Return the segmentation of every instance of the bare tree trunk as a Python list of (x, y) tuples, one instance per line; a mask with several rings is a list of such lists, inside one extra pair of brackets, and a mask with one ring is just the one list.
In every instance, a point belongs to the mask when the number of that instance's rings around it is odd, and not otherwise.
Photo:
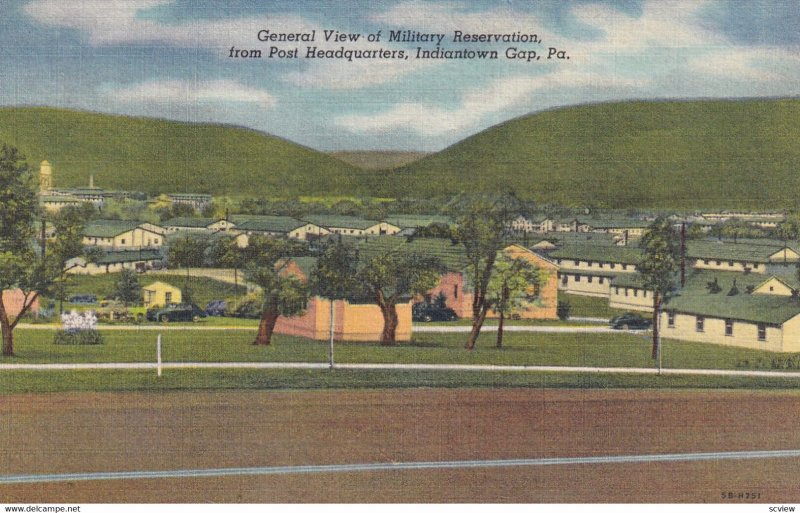
[(660, 348), (659, 329), (659, 319), (661, 302), (661, 298), (659, 292), (654, 290), (653, 311), (653, 332), (652, 359), (657, 359)]
[(501, 309), (498, 329), (496, 343), (496, 348), (502, 348), (503, 335), (503, 331), (505, 315)]
[(276, 308), (265, 310), (260, 321), (258, 333), (252, 345), (271, 345), (271, 338), (279, 315)]
[(487, 309), (483, 308), (473, 320), (472, 329), (465, 345), (466, 349), (470, 350), (474, 349), (476, 342), (481, 330), (483, 324), (487, 315)]
[[(13, 329), (9, 320), (2, 298), (0, 296), (0, 329), (2, 332), (2, 352), (3, 356), (14, 356), (13, 345)], [(0, 290), (0, 295), (3, 293)]]
[(398, 323), (398, 317), (395, 305), (390, 302), (385, 302), (381, 306), (381, 311), (384, 318), (384, 326), (380, 341), (381, 345), (394, 345), (396, 342), (396, 331)]

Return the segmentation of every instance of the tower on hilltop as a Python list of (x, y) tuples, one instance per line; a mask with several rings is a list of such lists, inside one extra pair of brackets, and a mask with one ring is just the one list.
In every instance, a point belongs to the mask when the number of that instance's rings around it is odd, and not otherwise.
[(52, 189), (53, 184), (52, 183), (52, 165), (47, 161), (45, 160), (40, 163), (39, 184), (40, 194)]

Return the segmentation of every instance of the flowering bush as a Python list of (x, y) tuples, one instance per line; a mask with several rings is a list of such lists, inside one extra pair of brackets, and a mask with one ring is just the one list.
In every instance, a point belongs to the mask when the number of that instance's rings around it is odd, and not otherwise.
[(56, 332), (54, 343), (57, 344), (80, 345), (89, 345), (102, 344), (103, 340), (101, 334), (96, 330), (97, 318), (93, 311), (87, 311), (81, 314), (73, 310), (69, 313), (61, 314), (64, 329)]

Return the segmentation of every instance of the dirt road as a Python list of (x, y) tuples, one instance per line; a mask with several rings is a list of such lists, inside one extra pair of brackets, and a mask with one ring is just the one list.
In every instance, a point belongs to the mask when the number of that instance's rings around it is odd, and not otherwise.
[[(0, 404), (0, 467), (4, 475), (342, 464), (384, 462), (477, 460), (794, 449), (800, 448), (800, 431), (796, 427), (800, 404), (800, 393), (729, 391), (708, 392), (506, 389), (419, 389), (415, 390), (280, 392), (239, 391), (107, 394), (89, 393), (6, 396)], [(396, 470), (334, 473), (143, 479), (0, 485), (0, 502), (406, 502), (740, 502), (748, 492), (758, 494), (756, 502), (799, 502), (800, 493), (796, 477), (800, 471), (800, 458), (777, 459), (558, 465), (550, 467)]]

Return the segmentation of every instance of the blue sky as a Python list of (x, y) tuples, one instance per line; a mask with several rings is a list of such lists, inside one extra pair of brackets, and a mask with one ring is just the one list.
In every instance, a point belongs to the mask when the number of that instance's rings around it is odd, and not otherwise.
[[(798, 96), (800, 90), (800, 4), (795, 1), (636, 0), (604, 1), (575, 0), (435, 1), (364, 1), (14, 0), (5, 2), (0, 24), (0, 105), (46, 105), (115, 113), (164, 117), (180, 120), (224, 122), (254, 128), (321, 150), (358, 149), (439, 150), (489, 126), (531, 112), (579, 103), (633, 99)], [(499, 50), (500, 60), (398, 60), (229, 59), (229, 47), (267, 49), (271, 45), (255, 38), (260, 28), (280, 32), (318, 31), (316, 47), (335, 50), (342, 44), (320, 41), (323, 28), (365, 34), (381, 31), (383, 40), (376, 43), (361, 41), (348, 48), (406, 50), (413, 54), (417, 45), (387, 42), (390, 29), (444, 34), (447, 49), (482, 48)], [(474, 33), (538, 33), (541, 45), (452, 43), (453, 30)], [(503, 58), (509, 46), (542, 52), (553, 46), (568, 53), (570, 59), (523, 62)], [(307, 43), (271, 43), (304, 54)]]

